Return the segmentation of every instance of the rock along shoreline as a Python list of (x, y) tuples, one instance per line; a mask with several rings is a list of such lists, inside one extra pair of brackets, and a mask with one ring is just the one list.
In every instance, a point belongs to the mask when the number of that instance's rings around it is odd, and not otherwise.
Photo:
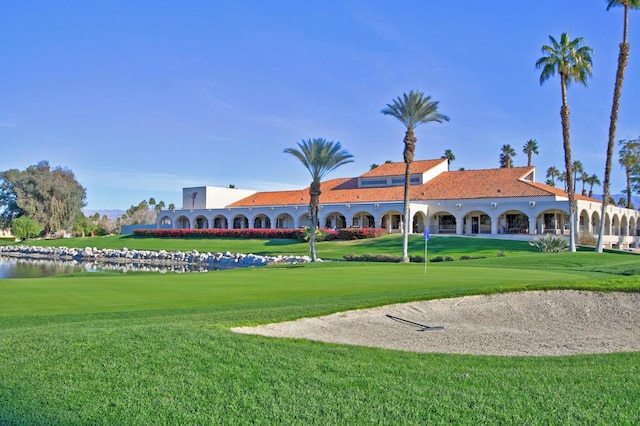
[(310, 256), (269, 256), (224, 252), (199, 252), (195, 250), (185, 252), (181, 251), (149, 250), (131, 250), (127, 248), (117, 249), (101, 249), (88, 247), (82, 248), (52, 247), (26, 246), (20, 245), (16, 246), (0, 246), (0, 255), (25, 259), (74, 260), (80, 262), (111, 263), (144, 263), (152, 265), (206, 265), (232, 268), (243, 267), (255, 267), (279, 264), (294, 264), (311, 262)]

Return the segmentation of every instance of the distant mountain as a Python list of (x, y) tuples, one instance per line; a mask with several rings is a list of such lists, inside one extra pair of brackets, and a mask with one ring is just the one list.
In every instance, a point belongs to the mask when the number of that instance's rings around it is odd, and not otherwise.
[(82, 211), (85, 215), (86, 216), (92, 216), (98, 213), (101, 218), (106, 215), (108, 218), (114, 220), (121, 217), (126, 212), (123, 210), (112, 209), (108, 210), (92, 210), (86, 209)]
[[(640, 208), (640, 196), (636, 196), (632, 195), (632, 204), (635, 209), (636, 209)], [(612, 194), (613, 199), (617, 202), (620, 198), (625, 198), (626, 200), (626, 194), (620, 193), (616, 193), (618, 194)], [(593, 198), (600, 200), (602, 200), (602, 194), (593, 194)]]

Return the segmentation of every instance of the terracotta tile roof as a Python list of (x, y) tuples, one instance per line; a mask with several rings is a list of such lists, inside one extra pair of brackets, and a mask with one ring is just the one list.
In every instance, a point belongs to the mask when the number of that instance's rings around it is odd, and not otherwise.
[[(410, 199), (415, 200), (475, 199), (482, 198), (532, 197), (543, 196), (567, 196), (565, 191), (540, 183), (522, 180), (526, 176), (533, 171), (533, 167), (508, 168), (456, 171), (444, 172), (425, 184), (411, 186)], [(404, 186), (368, 188), (358, 188), (358, 178), (337, 178), (322, 183), (320, 200), (321, 204), (402, 201), (404, 197)], [(300, 190), (265, 192), (259, 192), (232, 204), (228, 207), (248, 207), (286, 205), (309, 205), (309, 187)], [(599, 202), (600, 201), (576, 194), (577, 199)], [(430, 160), (437, 164), (442, 160)], [(404, 168), (404, 163), (394, 163), (401, 164)]]
[[(385, 163), (361, 175), (361, 177), (395, 176), (400, 175), (404, 175), (405, 171), (405, 162), (395, 162), (393, 163)], [(448, 159), (438, 159), (436, 160), (425, 160), (413, 161), (410, 166), (410, 174), (414, 174), (423, 173), (447, 160)]]
[[(547, 191), (555, 195), (563, 197), (568, 197), (567, 192), (563, 189), (562, 189), (537, 182), (529, 182), (529, 184), (535, 186), (539, 188)], [(586, 196), (576, 193), (574, 197), (578, 200), (595, 202), (599, 203), (602, 201), (591, 197)]]

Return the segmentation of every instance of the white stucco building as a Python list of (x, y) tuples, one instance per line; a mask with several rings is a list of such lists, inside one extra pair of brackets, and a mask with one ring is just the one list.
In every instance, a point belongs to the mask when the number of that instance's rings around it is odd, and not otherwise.
[[(568, 199), (565, 191), (535, 181), (535, 167), (523, 167), (475, 170), (449, 171), (447, 159), (413, 161), (411, 168), (411, 183), (410, 208), (413, 232), (422, 233), (427, 226), (431, 234), (477, 235), (484, 234), (499, 236), (516, 234), (533, 236), (548, 233), (568, 235)], [(292, 228), (308, 226), (309, 188), (286, 191), (258, 192), (206, 187), (183, 188), (183, 209), (171, 211), (163, 210), (158, 216), (158, 226), (176, 228)], [(333, 228), (352, 227), (381, 227), (390, 232), (401, 232), (404, 188), (404, 163), (386, 163), (357, 177), (332, 179), (322, 183), (320, 201), (320, 226)], [(640, 211), (609, 205), (605, 217), (605, 245), (623, 248), (638, 247), (640, 228)], [(576, 194), (579, 234), (598, 235), (602, 205), (599, 200)]]

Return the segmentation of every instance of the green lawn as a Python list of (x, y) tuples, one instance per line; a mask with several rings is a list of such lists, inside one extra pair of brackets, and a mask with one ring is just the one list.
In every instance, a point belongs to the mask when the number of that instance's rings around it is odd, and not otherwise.
[[(429, 264), (426, 277), (423, 264), (374, 264), (338, 262), (188, 274), (86, 274), (38, 279), (0, 280), (0, 425), (89, 424), (424, 424), (640, 424), (640, 353), (554, 357), (497, 357), (415, 353), (234, 334), (228, 330), (231, 326), (271, 322), (397, 302), (493, 292), (553, 288), (640, 291), (640, 257), (582, 252), (547, 255), (507, 248), (502, 258), (494, 253), (505, 241), (442, 238), (441, 251), (456, 254), (478, 241), (479, 246), (468, 254), (489, 253), (486, 259)], [(366, 249), (376, 253), (373, 241)]]
[[(129, 249), (152, 250), (216, 252), (249, 253), (265, 255), (307, 255), (309, 251), (308, 243), (285, 239), (260, 240), (256, 239), (241, 239), (161, 238), (122, 236), (113, 236), (31, 241), (23, 244), (43, 246), (51, 246), (111, 248), (115, 249), (125, 247)], [(537, 251), (525, 241), (504, 240), (481, 238), (449, 236), (434, 236), (429, 240), (427, 248), (429, 258), (438, 255), (447, 255), (458, 258), (462, 255), (473, 255), (495, 257), (499, 251), (509, 255), (531, 253)], [(373, 239), (342, 241), (317, 242), (317, 255), (324, 259), (341, 259), (348, 253), (364, 254), (369, 253), (401, 255), (402, 239), (401, 234), (392, 234)], [(425, 246), (423, 236), (411, 235), (409, 249), (411, 255), (424, 255)]]

